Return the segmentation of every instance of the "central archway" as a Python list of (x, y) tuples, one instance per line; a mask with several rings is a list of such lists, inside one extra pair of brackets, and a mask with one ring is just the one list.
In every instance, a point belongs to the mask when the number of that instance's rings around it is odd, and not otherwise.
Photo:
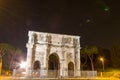
[(59, 56), (55, 53), (51, 54), (49, 57), (48, 64), (49, 76), (51, 74), (55, 76), (53, 77), (57, 77), (59, 72), (60, 67)]

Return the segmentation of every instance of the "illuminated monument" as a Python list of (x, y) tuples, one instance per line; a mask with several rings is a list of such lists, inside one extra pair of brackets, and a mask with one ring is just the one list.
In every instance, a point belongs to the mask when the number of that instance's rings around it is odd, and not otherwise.
[(52, 74), (50, 73), (53, 72), (54, 72), (57, 78), (58, 77), (70, 77), (68, 76), (75, 77), (79, 77), (80, 75), (80, 36), (65, 35), (59, 34), (46, 33), (33, 31), (29, 31), (28, 36), (29, 37), (28, 42), (26, 45), (27, 49), (27, 61), (26, 74), (27, 76), (32, 74), (32, 71), (38, 71), (40, 77), (46, 77)]

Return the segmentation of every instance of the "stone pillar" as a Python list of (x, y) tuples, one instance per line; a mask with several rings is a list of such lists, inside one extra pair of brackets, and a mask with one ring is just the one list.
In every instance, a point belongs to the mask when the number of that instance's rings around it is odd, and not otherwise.
[[(68, 77), (68, 69), (65, 64), (65, 68), (64, 68), (64, 75), (65, 77)], [(65, 63), (66, 64), (66, 63)]]
[(78, 52), (78, 60), (77, 58), (78, 62), (78, 72), (79, 70), (78, 75), (79, 76), (81, 76), (81, 70), (80, 63), (81, 65), (80, 58), (80, 47), (79, 45)]
[(80, 71), (80, 49), (81, 48), (77, 47), (75, 53), (76, 54), (75, 57), (76, 55), (75, 62), (75, 77), (77, 77), (81, 76)]
[(80, 75), (80, 62), (77, 58), (76, 60), (75, 69), (75, 74), (74, 72), (75, 77), (80, 77), (81, 73)]
[(42, 54), (43, 58), (41, 68), (41, 77), (47, 77), (48, 71), (48, 62), (47, 53), (48, 55), (47, 51), (47, 47), (46, 46), (43, 56)]
[(41, 67), (41, 74), (40, 72), (41, 75), (39, 76), (43, 77), (47, 77), (47, 68), (45, 67)]
[(66, 67), (65, 63), (66, 65), (65, 60), (65, 55), (64, 50), (63, 52), (60, 59), (60, 77), (63, 78), (61, 77), (66, 77), (67, 76), (66, 72), (66, 68), (65, 65)]
[(81, 37), (78, 36), (74, 39), (73, 44), (75, 48), (74, 49), (75, 57), (74, 61), (75, 59), (75, 72), (74, 73), (75, 77), (79, 77), (80, 75), (80, 42), (79, 38)]
[(61, 78), (65, 76), (64, 73), (65, 73), (64, 70), (65, 70), (64, 67), (64, 59), (61, 59), (60, 62), (60, 76)]
[(64, 65), (64, 77), (68, 77), (68, 62), (66, 58), (67, 58), (65, 53), (64, 52), (65, 57), (63, 63), (64, 63), (63, 67)]
[(29, 44), (25, 45), (27, 46), (27, 60), (26, 73), (26, 77), (30, 77), (31, 76), (32, 64), (32, 46)]

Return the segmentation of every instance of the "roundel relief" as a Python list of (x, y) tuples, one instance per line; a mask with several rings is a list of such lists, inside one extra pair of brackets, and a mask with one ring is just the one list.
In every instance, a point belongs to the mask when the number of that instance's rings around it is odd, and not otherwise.
[(67, 57), (71, 59), (73, 57), (72, 54), (73, 53), (67, 53)]
[(53, 53), (57, 51), (57, 48), (53, 47), (50, 49), (50, 53)]

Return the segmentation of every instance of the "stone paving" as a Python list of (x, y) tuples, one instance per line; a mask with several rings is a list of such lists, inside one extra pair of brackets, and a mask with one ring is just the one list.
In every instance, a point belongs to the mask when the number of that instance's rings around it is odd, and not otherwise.
[(18, 78), (4, 77), (0, 77), (0, 80), (120, 80), (120, 79), (114, 78), (63, 78), (65, 79), (61, 78), (63, 79), (53, 78), (40, 78), (42, 79), (38, 78)]
[(26, 78), (20, 77), (22, 78), (16, 78), (5, 76), (0, 76), (0, 80), (120, 80), (120, 79), (116, 78), (107, 78), (103, 77), (91, 78), (58, 78), (60, 79), (56, 78)]

